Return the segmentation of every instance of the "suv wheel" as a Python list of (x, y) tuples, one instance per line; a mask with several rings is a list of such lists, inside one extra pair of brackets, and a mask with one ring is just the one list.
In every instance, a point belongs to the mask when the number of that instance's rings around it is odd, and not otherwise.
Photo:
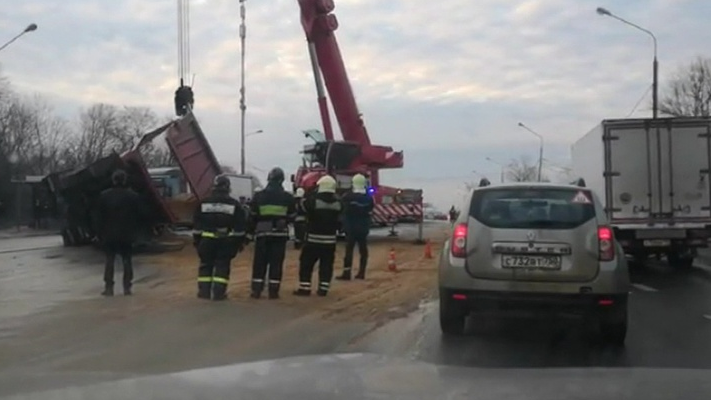
[(446, 335), (462, 335), (464, 332), (466, 323), (466, 319), (468, 315), (466, 309), (459, 304), (440, 292), (439, 316), (441, 331)]
[(627, 302), (625, 301), (617, 305), (611, 306), (611, 308), (603, 310), (603, 312), (600, 317), (600, 332), (603, 340), (608, 343), (623, 346), (626, 338), (628, 322), (627, 313)]

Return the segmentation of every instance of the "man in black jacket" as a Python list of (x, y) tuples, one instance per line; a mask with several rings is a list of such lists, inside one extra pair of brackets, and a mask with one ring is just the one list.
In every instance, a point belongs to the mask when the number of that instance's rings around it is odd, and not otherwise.
[(283, 170), (277, 167), (272, 169), (268, 175), (268, 183), (266, 187), (254, 195), (250, 205), (250, 221), (248, 231), (248, 240), (253, 237), (255, 241), (252, 271), (251, 297), (256, 299), (260, 297), (265, 285), (264, 281), (268, 272), (268, 290), (270, 299), (278, 299), (283, 270), (283, 265), (289, 233), (288, 225), (293, 222), (296, 214), (294, 197), (283, 188), (284, 174)]
[(133, 276), (132, 253), (132, 247), (137, 235), (141, 220), (147, 216), (144, 204), (138, 194), (128, 187), (128, 177), (125, 171), (118, 170), (113, 173), (111, 178), (113, 187), (102, 192), (99, 197), (98, 208), (98, 225), (106, 257), (104, 275), (105, 289), (101, 294), (105, 296), (114, 296), (114, 262), (117, 254), (121, 256), (123, 265), (123, 287), (124, 295), (131, 295), (131, 291)]
[(198, 298), (220, 301), (227, 299), (227, 287), (229, 283), (231, 260), (243, 249), (245, 242), (246, 216), (244, 209), (240, 202), (230, 196), (230, 181), (226, 176), (220, 175), (214, 179), (213, 193), (198, 204), (193, 217), (193, 238), (200, 260), (200, 264), (198, 272)]
[(312, 275), (315, 264), (319, 262), (319, 282), (317, 292), (318, 296), (327, 296), (332, 278), (337, 238), (337, 233), (341, 211), (341, 204), (335, 193), (337, 185), (335, 179), (327, 175), (319, 179), (317, 193), (306, 198), (303, 204), (307, 215), (306, 241), (302, 249), (300, 257), (299, 280), (299, 288), (293, 293), (298, 296), (309, 296), (311, 292), (311, 285)]

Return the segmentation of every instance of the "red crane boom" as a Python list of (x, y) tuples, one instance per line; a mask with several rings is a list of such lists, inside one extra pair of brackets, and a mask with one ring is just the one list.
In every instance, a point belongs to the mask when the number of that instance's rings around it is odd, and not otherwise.
[[(404, 164), (403, 153), (394, 151), (392, 147), (386, 146), (372, 145), (361, 115), (358, 109), (336, 38), (335, 31), (339, 26), (336, 17), (332, 12), (335, 7), (333, 0), (298, 0), (301, 11), (301, 23), (307, 39), (315, 80), (321, 117), (327, 141), (335, 141), (334, 137), (323, 82), (330, 98), (344, 141), (357, 145), (359, 149), (358, 155), (349, 164), (348, 170), (354, 172), (368, 172), (372, 186), (379, 186), (378, 169), (389, 169), (402, 168)], [(340, 156), (334, 153), (334, 157)]]

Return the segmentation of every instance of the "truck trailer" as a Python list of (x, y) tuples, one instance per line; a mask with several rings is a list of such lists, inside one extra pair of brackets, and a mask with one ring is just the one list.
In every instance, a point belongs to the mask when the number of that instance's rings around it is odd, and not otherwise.
[(660, 118), (656, 119), (613, 119), (605, 120), (573, 144), (571, 152), (574, 173), (581, 178), (578, 182), (596, 192), (603, 202), (617, 239), (627, 254), (641, 263), (650, 256), (666, 256), (671, 265), (679, 267), (692, 267), (698, 248), (707, 248), (711, 227), (711, 187), (708, 181), (711, 168), (711, 118)]

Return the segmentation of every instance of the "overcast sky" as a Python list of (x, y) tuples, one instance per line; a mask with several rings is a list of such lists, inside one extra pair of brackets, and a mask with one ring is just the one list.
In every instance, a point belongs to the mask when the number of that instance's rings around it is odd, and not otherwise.
[[(424, 189), (427, 200), (444, 209), (460, 199), (464, 182), (476, 180), (473, 170), (497, 179), (499, 168), (485, 157), (503, 162), (522, 156), (537, 161), (538, 138), (516, 126), (520, 120), (545, 137), (545, 157), (556, 164), (568, 165), (569, 145), (603, 118), (626, 117), (651, 85), (652, 41), (647, 35), (608, 17), (599, 17), (594, 11), (598, 5), (653, 31), (658, 36), (662, 83), (682, 64), (699, 55), (711, 56), (710, 2), (701, 0), (439, 0), (335, 0), (339, 27), (337, 35), (354, 90), (373, 142), (405, 151), (405, 168), (381, 173), (383, 184)], [(164, 116), (172, 113), (173, 93), (178, 84), (176, 0), (22, 0), (0, 0), (0, 42), (10, 38), (32, 21), (40, 27), (0, 53), (2, 71), (19, 91), (41, 93), (54, 103), (58, 112), (74, 116), (80, 108), (95, 102), (151, 107)], [(299, 162), (298, 151), (306, 141), (299, 131), (320, 127), (313, 81), (296, 0), (250, 0), (247, 4), (247, 55), (248, 131), (263, 129), (264, 133), (247, 138), (247, 166), (262, 175), (272, 166), (282, 166), (289, 174)], [(239, 167), (239, 2), (235, 0), (195, 0), (191, 2), (191, 72), (195, 74), (196, 113), (217, 155), (225, 163)], [(648, 95), (633, 116), (650, 116)]]

